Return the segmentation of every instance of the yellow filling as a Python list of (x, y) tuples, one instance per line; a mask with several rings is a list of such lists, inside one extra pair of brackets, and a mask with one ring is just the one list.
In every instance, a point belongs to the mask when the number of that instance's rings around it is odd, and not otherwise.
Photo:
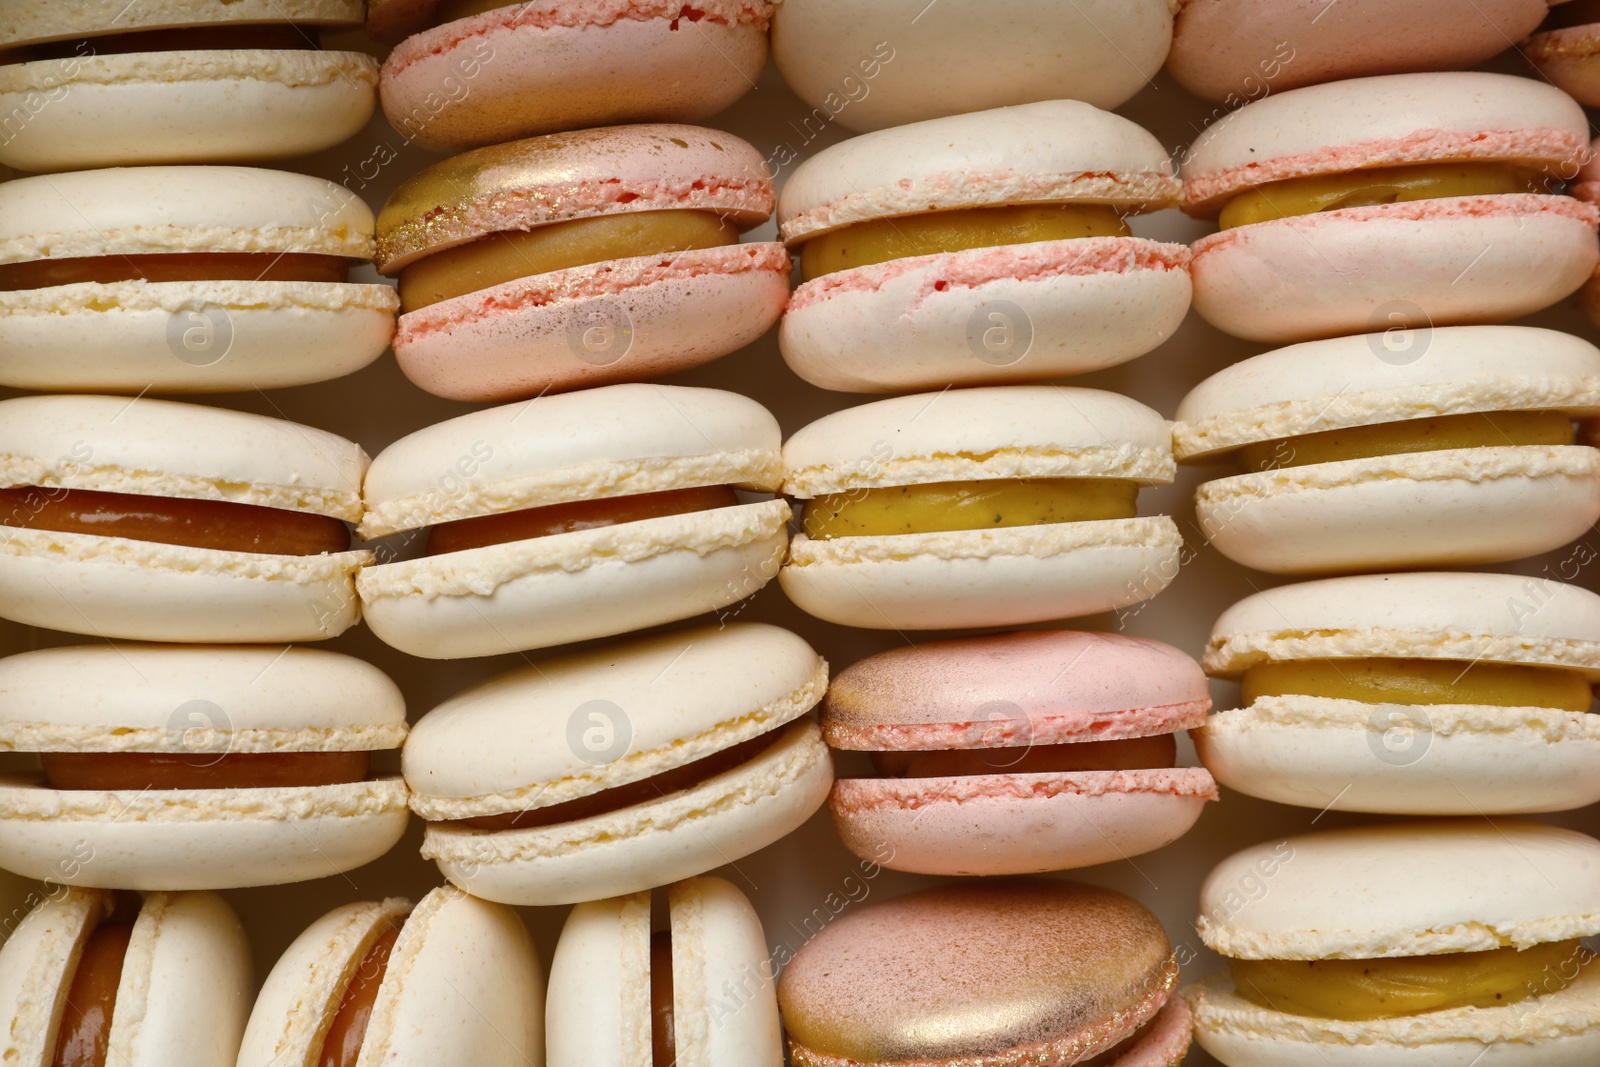
[(1556, 992), (1571, 984), (1590, 955), (1577, 940), (1541, 944), (1522, 951), (1510, 948), (1478, 952), (1383, 959), (1296, 961), (1270, 960), (1229, 960), (1230, 971), (1239, 994), (1256, 1004), (1289, 1014), (1348, 1020), (1373, 1020), (1462, 1007), (1485, 1008), (1512, 1004), (1532, 996)]
[(675, 211), (633, 212), (548, 224), (532, 230), (498, 232), (472, 242), (433, 253), (404, 268), (399, 278), (399, 292), (404, 309), (409, 311), (501, 283), (548, 272), (617, 259), (715, 247), (737, 243), (739, 233), (733, 224), (708, 211), (679, 210)]
[(1050, 205), (1037, 204), (948, 210), (858, 223), (808, 240), (801, 249), (802, 278), (809, 280), (842, 270), (908, 257), (978, 248), (1100, 236), (1129, 236), (1131, 232), (1118, 211), (1111, 206), (1086, 204)]
[(1366, 702), (1415, 705), (1462, 704), (1549, 708), (1581, 712), (1588, 711), (1594, 697), (1588, 679), (1580, 672), (1558, 668), (1442, 660), (1353, 658), (1332, 660), (1301, 660), (1264, 663), (1246, 670), (1242, 679), (1242, 697), (1247, 705), (1264, 696), (1301, 695)]
[(822, 539), (850, 536), (893, 535), (973, 530), (1135, 517), (1138, 483), (1112, 479), (1032, 479), (1028, 480), (986, 480), (926, 484), (864, 490), (820, 496), (806, 504), (802, 525), (809, 538)]
[(1231, 199), (1222, 210), (1218, 225), (1224, 229), (1278, 219), (1354, 207), (1464, 196), (1550, 192), (1547, 177), (1538, 171), (1499, 163), (1440, 163), (1382, 167), (1273, 182), (1244, 191)]
[(1576, 430), (1570, 417), (1562, 412), (1515, 411), (1460, 414), (1330, 430), (1247, 445), (1234, 453), (1239, 469), (1250, 472), (1388, 455), (1463, 448), (1532, 445), (1573, 445)]

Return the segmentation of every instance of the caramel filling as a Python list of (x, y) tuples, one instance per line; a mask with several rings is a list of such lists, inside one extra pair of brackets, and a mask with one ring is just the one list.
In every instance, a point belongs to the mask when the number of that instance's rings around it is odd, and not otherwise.
[(925, 778), (1012, 773), (1016, 774), (1166, 768), (1176, 765), (1176, 739), (1172, 733), (1140, 738), (1007, 748), (917, 751), (872, 751), (871, 760), (878, 775), (896, 778)]
[(332, 517), (231, 502), (162, 497), (83, 490), (24, 486), (0, 489), (0, 525), (30, 529), (121, 538), (198, 548), (254, 553), (306, 556), (345, 551), (350, 547), (350, 533), (344, 523)]
[(95, 928), (87, 939), (69, 984), (55, 1045), (52, 1067), (107, 1067), (109, 1038), (119, 985), (133, 928), (132, 922), (108, 921)]
[(1456, 704), (1549, 708), (1578, 712), (1588, 711), (1594, 696), (1589, 682), (1581, 672), (1561, 668), (1424, 659), (1350, 659), (1297, 660), (1265, 663), (1248, 669), (1242, 677), (1242, 696), (1246, 706), (1265, 696), (1301, 695), (1375, 703), (1411, 705)]
[(1454, 162), (1380, 167), (1272, 182), (1243, 191), (1229, 200), (1219, 216), (1219, 228), (1226, 229), (1283, 218), (1344, 209), (1443, 198), (1521, 193), (1545, 193), (1555, 191), (1549, 178), (1537, 170), (1500, 163)]
[(86, 282), (105, 284), (127, 281), (168, 282), (218, 281), (266, 281), (347, 282), (349, 273), (348, 262), (340, 256), (316, 254), (238, 253), (171, 253), (161, 254), (53, 259), (0, 265), (0, 291), (28, 290)]
[(652, 934), (650, 948), (650, 972), (652, 1067), (675, 1067), (676, 1061), (673, 962), (670, 932), (663, 931)]
[(430, 556), (570, 532), (602, 528), (625, 523), (738, 505), (736, 493), (728, 486), (711, 486), (566, 503), (453, 521), (431, 527), (425, 550)]
[(317, 1062), (317, 1067), (355, 1067), (392, 951), (399, 936), (403, 920), (393, 920), (366, 953), (346, 986), (325, 1038)]
[(1489, 1008), (1517, 1003), (1529, 997), (1556, 992), (1570, 985), (1591, 955), (1577, 940), (1541, 944), (1522, 951), (1512, 948), (1475, 952), (1382, 959), (1341, 959), (1304, 961), (1230, 959), (1229, 967), (1239, 995), (1257, 1004), (1287, 1014), (1347, 1020), (1375, 1020), (1464, 1007)]
[(1240, 470), (1252, 472), (1379, 456), (1464, 448), (1536, 445), (1574, 445), (1576, 437), (1572, 418), (1561, 412), (1536, 411), (1471, 413), (1336, 429), (1242, 446), (1234, 455)]
[(1135, 517), (1138, 484), (1124, 479), (1003, 479), (935, 483), (849, 491), (819, 496), (805, 504), (802, 526), (806, 535), (816, 540), (850, 536), (897, 535), (976, 530)]
[(145, 753), (72, 752), (42, 753), (40, 757), (47, 784), (57, 790), (123, 790), (226, 789), (322, 786), (364, 781), (369, 771), (370, 752), (229, 753), (225, 752)]
[(225, 25), (139, 31), (30, 45), (0, 53), (0, 62), (26, 62), (42, 60), (67, 60), (98, 55), (190, 51), (231, 50), (315, 50), (320, 47), (317, 28), (285, 24), (263, 25)]
[[(711, 212), (692, 210), (638, 211), (547, 224), (531, 230), (497, 232), (469, 243), (437, 251), (405, 267), (399, 275), (399, 293), (403, 309), (408, 311), (524, 277), (630, 257), (668, 254), (738, 243), (738, 230), (732, 223)], [(447, 184), (438, 190), (441, 202), (450, 203), (457, 194)]]
[(954, 209), (856, 223), (807, 240), (801, 248), (802, 277), (807, 281), (843, 270), (910, 257), (990, 247), (1102, 236), (1131, 236), (1131, 232), (1121, 214), (1108, 204), (1030, 204), (1006, 206)]

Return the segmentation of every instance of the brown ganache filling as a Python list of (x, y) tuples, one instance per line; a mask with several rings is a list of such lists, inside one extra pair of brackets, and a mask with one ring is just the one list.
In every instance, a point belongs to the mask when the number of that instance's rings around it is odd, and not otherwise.
[(201, 252), (101, 256), (38, 260), (0, 265), (0, 291), (19, 291), (82, 283), (110, 284), (124, 281), (167, 282), (228, 281), (347, 282), (350, 268), (343, 256), (305, 253), (268, 253)]
[(369, 751), (335, 752), (243, 753), (203, 752), (48, 752), (40, 754), (47, 785), (58, 790), (156, 791), (182, 789), (228, 789), (306, 787), (353, 783), (365, 780), (371, 767)]
[(220, 50), (320, 50), (317, 28), (284, 24), (261, 25), (231, 25), (157, 29), (41, 43), (0, 51), (0, 62), (13, 63), (52, 60), (86, 59), (97, 55)]
[(734, 506), (740, 503), (733, 489), (727, 486), (708, 486), (628, 496), (571, 502), (452, 521), (433, 526), (428, 533), (426, 554), (437, 555), (564, 533), (601, 528), (631, 522)]

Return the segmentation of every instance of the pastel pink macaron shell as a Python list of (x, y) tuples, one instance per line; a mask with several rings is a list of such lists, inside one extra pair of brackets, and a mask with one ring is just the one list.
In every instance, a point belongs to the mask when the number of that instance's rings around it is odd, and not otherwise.
[(1600, 105), (1600, 22), (1560, 28), (1534, 35), (1526, 44), (1524, 52), (1540, 73), (1551, 82), (1583, 104), (1593, 106)]

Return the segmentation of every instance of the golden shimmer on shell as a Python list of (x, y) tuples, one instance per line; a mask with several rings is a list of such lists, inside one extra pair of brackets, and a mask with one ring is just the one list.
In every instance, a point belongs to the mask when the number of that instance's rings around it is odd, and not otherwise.
[(1248, 669), (1241, 679), (1243, 702), (1248, 705), (1263, 697), (1298, 695), (1376, 703), (1411, 705), (1455, 704), (1550, 708), (1578, 712), (1588, 711), (1594, 698), (1589, 681), (1581, 672), (1551, 667), (1423, 659), (1349, 659), (1295, 660), (1263, 663)]
[(802, 524), (806, 535), (817, 540), (851, 536), (880, 536), (978, 530), (1135, 517), (1138, 483), (1117, 478), (1060, 479), (1001, 479), (935, 483), (857, 490), (820, 496), (806, 503)]
[(1537, 170), (1501, 163), (1454, 162), (1414, 164), (1373, 168), (1271, 182), (1241, 192), (1230, 199), (1219, 214), (1219, 228), (1224, 229), (1339, 209), (1454, 197), (1552, 192), (1549, 178)]
[(1468, 413), (1336, 429), (1245, 445), (1234, 454), (1240, 470), (1253, 472), (1380, 456), (1468, 448), (1575, 444), (1576, 435), (1572, 417), (1558, 411), (1513, 411)]

